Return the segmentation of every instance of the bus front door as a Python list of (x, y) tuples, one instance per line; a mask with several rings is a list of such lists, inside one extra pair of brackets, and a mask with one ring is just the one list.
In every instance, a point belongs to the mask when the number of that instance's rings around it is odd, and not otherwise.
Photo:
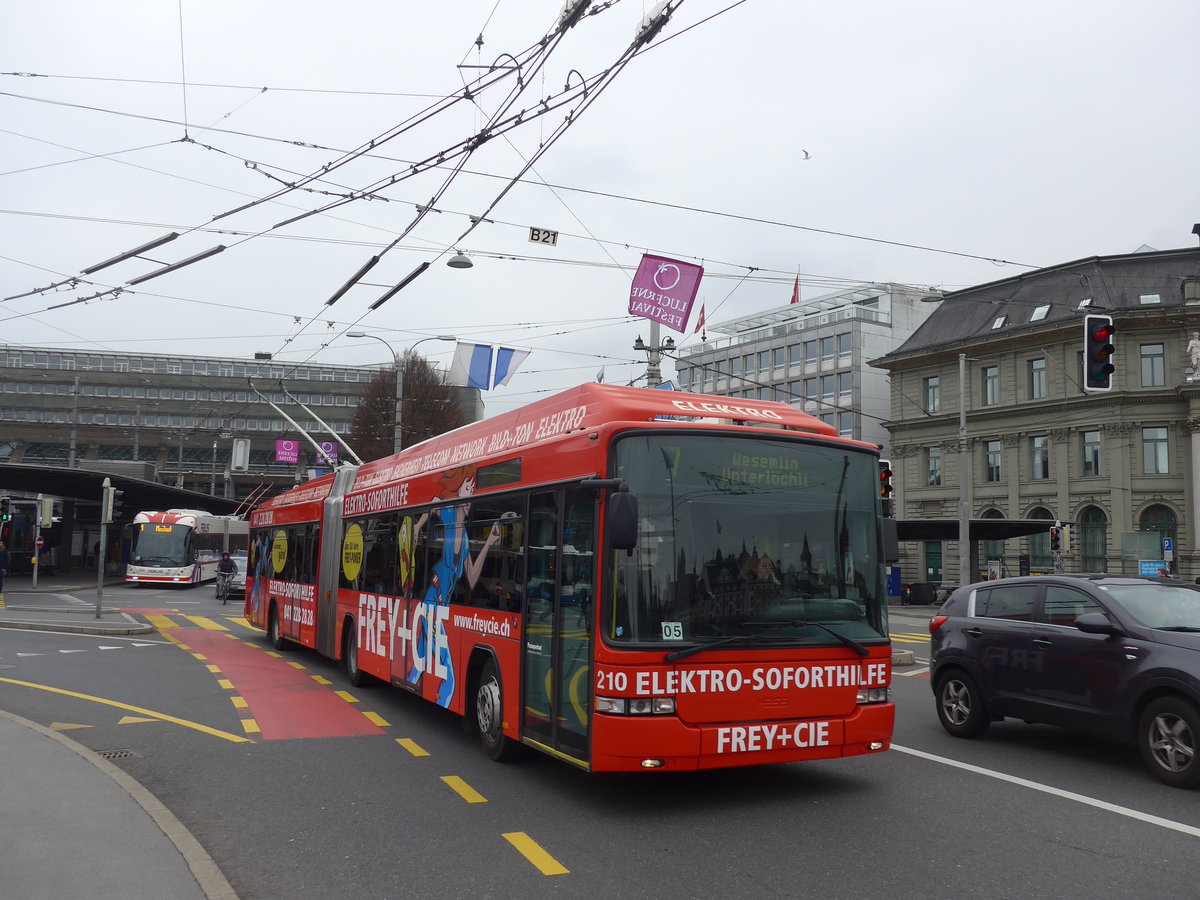
[(588, 728), (591, 706), (591, 588), (596, 497), (582, 488), (532, 494), (529, 511), (529, 548), (525, 613), (523, 699), (523, 735), (582, 763), (588, 759)]

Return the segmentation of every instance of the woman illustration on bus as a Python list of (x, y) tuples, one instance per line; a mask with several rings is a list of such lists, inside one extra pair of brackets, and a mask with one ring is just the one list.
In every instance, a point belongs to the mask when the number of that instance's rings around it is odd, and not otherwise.
[[(415, 684), (420, 678), (422, 670), (429, 668), (427, 656), (432, 645), (438, 648), (438, 661), (445, 674), (436, 699), (439, 706), (448, 707), (453, 697), (455, 685), (454, 669), (443, 619), (438, 617), (438, 607), (449, 607), (458, 580), (466, 574), (468, 593), (477, 583), (487, 552), (501, 538), (498, 524), (493, 524), (482, 547), (473, 560), (470, 555), (466, 524), (470, 504), (466, 502), (439, 507), (433, 514), (441, 528), (442, 556), (433, 566), (424, 602), (425, 608), (414, 624), (417, 631), (413, 638), (416, 650), (408, 678), (409, 684)], [(466, 465), (450, 470), (441, 476), (439, 490), (433, 499), (468, 498), (475, 492), (476, 465)], [(413, 529), (415, 538), (430, 517), (427, 512), (419, 518)], [(431, 642), (427, 633), (429, 628), (436, 628), (437, 640)], [(434, 541), (440, 536), (434, 533)]]
[(248, 567), (254, 574), (254, 583), (246, 601), (246, 611), (251, 617), (255, 617), (267, 594), (268, 562), (270, 558), (270, 543), (269, 536), (264, 532), (252, 544), (250, 561)]

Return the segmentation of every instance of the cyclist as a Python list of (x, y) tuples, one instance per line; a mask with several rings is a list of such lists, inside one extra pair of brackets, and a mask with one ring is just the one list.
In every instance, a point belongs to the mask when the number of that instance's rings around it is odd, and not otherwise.
[(237, 571), (237, 566), (228, 552), (224, 552), (217, 566), (217, 595), (223, 604), (227, 601), (231, 582), (234, 575)]

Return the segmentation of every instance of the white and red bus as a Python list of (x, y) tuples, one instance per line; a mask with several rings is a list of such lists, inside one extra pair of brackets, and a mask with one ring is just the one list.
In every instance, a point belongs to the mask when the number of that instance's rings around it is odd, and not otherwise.
[(126, 582), (142, 583), (196, 584), (216, 577), (217, 565), (223, 552), (246, 556), (249, 526), (246, 519), (234, 516), (219, 516), (202, 510), (170, 509), (165, 511), (140, 511), (129, 526), (130, 554), (126, 569)]
[(354, 684), (378, 678), (469, 717), (489, 754), (503, 760), (527, 745), (592, 771), (685, 770), (849, 756), (887, 750), (894, 727), (883, 554), (894, 542), (881, 514), (877, 446), (839, 438), (831, 427), (785, 404), (589, 384), (451, 432), (362, 467), (346, 466), (271, 499), (251, 513), (251, 557), (245, 613), (279, 649), (293, 642), (343, 662)]

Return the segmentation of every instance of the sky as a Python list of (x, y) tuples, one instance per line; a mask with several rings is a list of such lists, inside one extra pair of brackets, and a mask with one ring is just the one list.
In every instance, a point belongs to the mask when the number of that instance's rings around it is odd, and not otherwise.
[[(633, 0), (599, 3), (572, 28), (556, 33), (562, 0), (444, 0), (440, 3), (283, 0), (46, 0), (8, 6), (0, 39), (0, 298), (0, 344), (238, 357), (266, 351), (285, 363), (390, 364), (389, 348), (347, 332), (376, 334), (397, 353), (438, 334), (531, 351), (508, 385), (484, 393), (489, 416), (597, 377), (624, 384), (644, 377), (646, 356), (632, 346), (650, 324), (627, 314), (631, 276), (646, 252), (704, 265), (705, 272), (686, 333), (661, 331), (686, 349), (700, 304), (710, 324), (788, 304), (798, 274), (802, 300), (875, 281), (951, 290), (1097, 254), (1194, 246), (1200, 214), (1200, 118), (1195, 113), (1200, 5), (1191, 0), (1060, 0), (984, 5), (931, 1), (818, 3), (783, 0), (682, 0), (652, 42), (630, 53), (638, 27), (654, 4)], [(84, 270), (175, 231), (178, 239), (86, 275)], [(129, 281), (220, 245), (224, 251), (135, 285)], [(448, 367), (455, 344), (428, 339), (416, 351)], [(373, 311), (370, 306), (426, 261), (430, 268)], [(379, 262), (333, 304), (326, 303), (376, 254)], [(559, 232), (556, 247), (530, 242), (530, 228)], [(458, 250), (474, 261), (468, 270), (445, 265)]]

